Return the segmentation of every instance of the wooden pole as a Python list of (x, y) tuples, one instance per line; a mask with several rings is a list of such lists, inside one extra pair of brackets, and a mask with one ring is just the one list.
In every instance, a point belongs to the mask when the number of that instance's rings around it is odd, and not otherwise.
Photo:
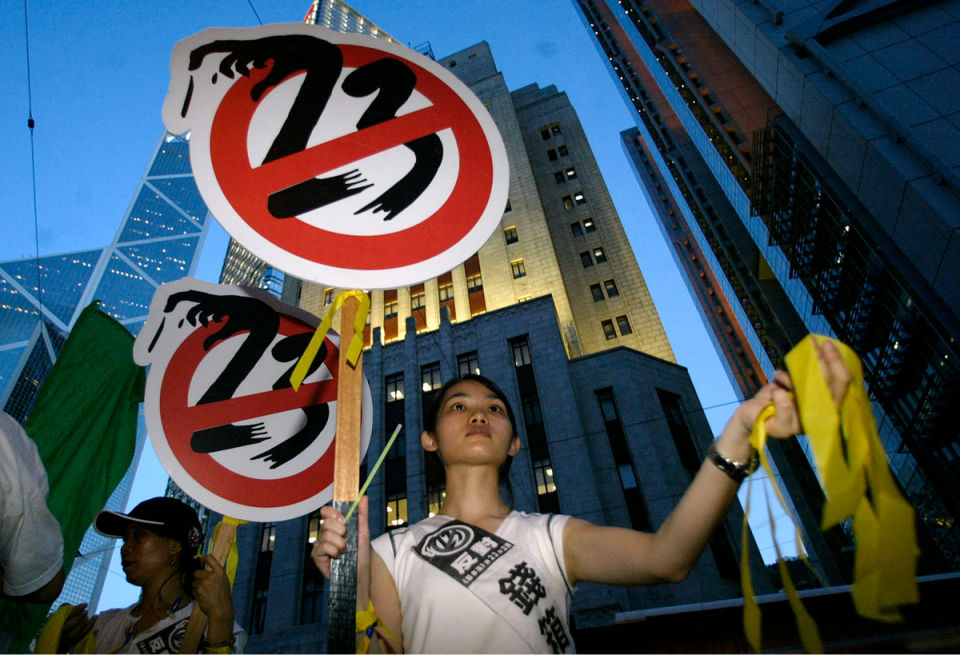
[[(199, 604), (195, 604), (183, 638), (179, 653), (184, 654), (188, 653), (194, 654), (199, 652), (199, 647), (207, 622), (207, 615), (200, 609)], [(221, 565), (225, 567), (231, 546), (236, 534), (237, 525), (223, 521), (220, 525), (216, 540), (213, 545), (212, 554)]]
[[(362, 373), (362, 353), (355, 366), (351, 366), (345, 356), (355, 333), (354, 323), (360, 300), (352, 296), (347, 298), (341, 309), (340, 332), (340, 350), (337, 399), (337, 425), (335, 441), (334, 482), (333, 506), (345, 515), (359, 491), (360, 444), (363, 371)], [(347, 525), (347, 548), (340, 558), (331, 561), (327, 653), (354, 653), (356, 649), (355, 617), (356, 611), (357, 563), (357, 535), (358, 513), (354, 513)]]

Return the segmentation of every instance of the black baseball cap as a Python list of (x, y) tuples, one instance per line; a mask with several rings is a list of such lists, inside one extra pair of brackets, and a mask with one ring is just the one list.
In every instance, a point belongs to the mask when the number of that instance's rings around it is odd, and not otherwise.
[(122, 538), (128, 523), (136, 523), (161, 536), (168, 537), (195, 548), (203, 542), (202, 528), (196, 511), (184, 502), (170, 497), (156, 497), (139, 503), (129, 514), (125, 514), (104, 510), (95, 517), (94, 526), (97, 531), (105, 536)]

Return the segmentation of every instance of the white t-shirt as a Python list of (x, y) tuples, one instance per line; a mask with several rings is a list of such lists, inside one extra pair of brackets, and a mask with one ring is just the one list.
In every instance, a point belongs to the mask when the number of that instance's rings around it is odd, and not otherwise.
[[(196, 602), (192, 602), (187, 605), (174, 611), (167, 617), (159, 621), (149, 629), (128, 638), (128, 632), (139, 619), (132, 613), (138, 602), (128, 608), (107, 610), (98, 615), (94, 627), (97, 652), (102, 653), (179, 653), (181, 643)], [(242, 653), (246, 640), (246, 635), (235, 622), (234, 629), (235, 642), (232, 653)]]
[(373, 541), (372, 546), (391, 573), (400, 598), (404, 652), (495, 653), (574, 652), (568, 625), (568, 611), (571, 593), (563, 563), (563, 529), (568, 516), (519, 513), (515, 511), (508, 515), (493, 535), (445, 516), (434, 516), (412, 526), (388, 532)]
[(47, 507), (49, 491), (47, 475), (35, 444), (16, 421), (6, 413), (0, 412), (0, 563), (4, 567), (3, 592), (11, 596), (23, 596), (41, 589), (56, 575), (63, 565), (63, 539), (60, 526)]

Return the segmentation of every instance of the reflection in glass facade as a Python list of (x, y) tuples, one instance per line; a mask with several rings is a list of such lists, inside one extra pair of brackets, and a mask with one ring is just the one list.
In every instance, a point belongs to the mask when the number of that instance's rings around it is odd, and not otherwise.
[[(112, 244), (105, 248), (0, 263), (0, 407), (24, 424), (77, 316), (92, 300), (100, 300), (102, 310), (116, 318), (136, 335), (144, 324), (154, 292), (160, 284), (193, 274), (211, 220), (191, 174), (187, 139), (167, 134), (162, 139)], [(54, 608), (63, 603), (87, 603), (95, 610), (115, 542), (90, 529), (86, 534), (63, 591)], [(135, 461), (111, 497), (105, 508), (123, 512), (146, 433), (141, 411)]]

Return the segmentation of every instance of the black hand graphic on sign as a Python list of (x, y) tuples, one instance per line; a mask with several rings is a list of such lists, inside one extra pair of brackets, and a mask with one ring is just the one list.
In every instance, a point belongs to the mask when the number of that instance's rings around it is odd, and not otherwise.
[[(376, 97), (355, 126), (360, 130), (396, 118), (396, 113), (410, 97), (416, 85), (416, 76), (405, 63), (392, 59), (380, 59), (356, 70), (347, 77), (343, 84), (343, 91), (352, 97), (364, 97), (379, 90)], [(433, 180), (442, 161), (443, 153), (442, 143), (435, 133), (405, 144), (414, 153), (416, 160), (412, 169), (397, 183), (373, 201), (356, 212), (358, 214), (372, 209), (374, 214), (382, 211), (387, 213), (383, 220), (389, 220), (404, 210), (420, 196)]]
[[(216, 323), (226, 322), (219, 330), (204, 340), (204, 350), (209, 351), (215, 344), (243, 331), (249, 331), (248, 336), (223, 371), (196, 404), (200, 405), (229, 399), (263, 356), (277, 334), (280, 322), (279, 316), (269, 305), (257, 299), (239, 296), (219, 296), (191, 290), (174, 294), (169, 297), (164, 311), (169, 312), (182, 302), (197, 303), (188, 310), (184, 320), (195, 326), (199, 323), (205, 327), (212, 321)], [(252, 425), (228, 424), (195, 431), (191, 439), (191, 448), (197, 453), (210, 453), (254, 444), (271, 438), (261, 422)]]
[(204, 339), (204, 350), (208, 351), (217, 343), (244, 331), (249, 331), (249, 335), (223, 371), (196, 404), (203, 404), (231, 399), (237, 389), (266, 351), (276, 336), (281, 321), (275, 310), (261, 300), (242, 296), (219, 296), (191, 290), (170, 295), (164, 311), (170, 313), (180, 302), (192, 302), (197, 304), (188, 310), (185, 320), (195, 327), (198, 322), (205, 327), (212, 321), (220, 324), (226, 317), (226, 323), (216, 332)]
[[(329, 408), (326, 403), (302, 408), (306, 416), (306, 423), (298, 432), (283, 442), (251, 459), (263, 459), (267, 462), (273, 462), (270, 469), (275, 469), (298, 456), (312, 444), (326, 426), (329, 418)], [(303, 354), (312, 337), (312, 333), (302, 333), (282, 339), (271, 351), (274, 358), (281, 362), (294, 362), (293, 366), (282, 374), (273, 385), (274, 390), (291, 388), (290, 377), (297, 362)], [(327, 356), (327, 343), (323, 343), (318, 353), (311, 364), (305, 377), (308, 377), (322, 365)]]
[[(262, 69), (272, 62), (269, 73), (251, 89), (251, 99), (258, 103), (266, 90), (279, 84), (292, 74), (304, 70), (306, 74), (289, 113), (263, 162), (267, 163), (304, 150), (311, 134), (325, 108), (342, 70), (343, 58), (338, 47), (321, 39), (305, 35), (286, 35), (246, 41), (236, 40), (215, 41), (195, 49), (190, 56), (189, 70), (198, 70), (206, 56), (215, 53), (227, 53), (219, 67), (220, 73), (232, 80), (235, 72), (250, 77), (250, 67)], [(276, 218), (288, 218), (359, 193), (371, 185), (359, 186), (366, 181), (354, 170), (347, 173), (327, 178), (314, 178), (271, 195), (267, 208)]]

